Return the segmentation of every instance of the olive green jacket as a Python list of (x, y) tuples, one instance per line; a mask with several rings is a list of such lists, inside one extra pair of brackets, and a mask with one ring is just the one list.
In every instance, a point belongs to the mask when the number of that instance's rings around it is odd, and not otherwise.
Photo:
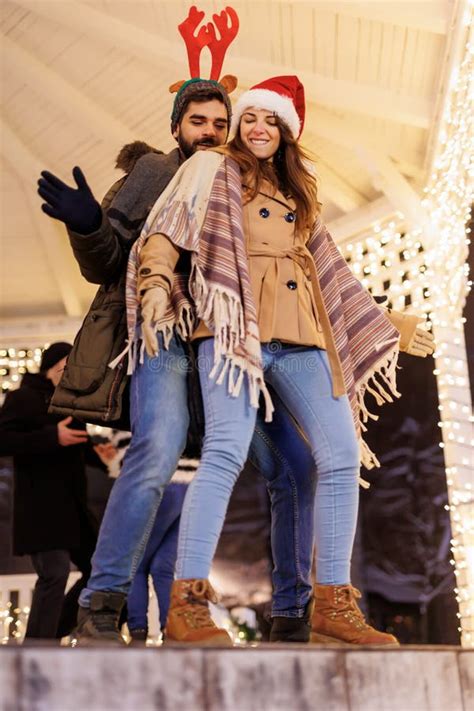
[(129, 425), (127, 394), (126, 358), (113, 371), (108, 365), (124, 348), (127, 335), (125, 304), (125, 279), (128, 254), (132, 244), (138, 237), (150, 209), (179, 167), (181, 159), (177, 149), (166, 155), (157, 152), (145, 144), (137, 142), (122, 149), (116, 165), (127, 173), (110, 188), (102, 203), (102, 220), (99, 229), (86, 236), (68, 230), (70, 242), (82, 274), (88, 281), (101, 285), (77, 335), (62, 378), (51, 401), (50, 412), (63, 415), (71, 415), (83, 421), (126, 429)]

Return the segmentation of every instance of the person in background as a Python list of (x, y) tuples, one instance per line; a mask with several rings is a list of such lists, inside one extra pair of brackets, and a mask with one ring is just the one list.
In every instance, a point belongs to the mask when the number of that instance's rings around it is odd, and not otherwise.
[[(49, 402), (62, 374), (71, 345), (64, 342), (56, 342), (43, 352), (39, 374), (24, 374), (19, 390), (9, 392), (0, 414), (0, 456), (13, 456), (14, 474), (14, 499), (13, 548), (16, 555), (29, 554), (38, 579), (35, 585), (25, 638), (55, 639), (69, 634), (75, 625), (79, 596), (91, 572), (90, 562), (96, 543), (96, 526), (87, 508), (86, 495), (85, 453), (88, 437), (83, 424), (73, 422), (72, 417), (63, 418), (48, 413)], [(71, 562), (77, 566), (83, 576), (64, 597)]]

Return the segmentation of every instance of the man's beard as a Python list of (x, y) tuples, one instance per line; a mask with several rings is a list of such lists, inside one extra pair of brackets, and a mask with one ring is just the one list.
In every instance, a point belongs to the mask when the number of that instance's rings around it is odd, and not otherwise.
[(190, 142), (187, 141), (180, 135), (178, 139), (178, 144), (181, 151), (186, 158), (187, 159), (191, 157), (196, 151), (203, 147), (205, 148), (214, 147), (219, 145), (217, 138), (210, 137)]

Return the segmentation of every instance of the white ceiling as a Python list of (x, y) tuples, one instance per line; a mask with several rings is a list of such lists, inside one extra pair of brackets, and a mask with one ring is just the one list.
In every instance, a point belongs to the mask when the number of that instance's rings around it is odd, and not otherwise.
[[(1, 292), (0, 322), (11, 336), (13, 327), (29, 322), (82, 316), (95, 289), (80, 277), (62, 227), (42, 214), (35, 190), (39, 170), (46, 168), (69, 180), (71, 167), (80, 164), (98, 198), (118, 176), (113, 166), (121, 144), (140, 138), (166, 151), (174, 145), (168, 129), (172, 99), (167, 87), (174, 81), (188, 77), (186, 51), (176, 26), (186, 17), (190, 2), (151, 0), (1, 0), (0, 25), (2, 39), (1, 246), (0, 284)], [(396, 208), (397, 194), (420, 194), (429, 169), (450, 63), (453, 35), (463, 4), (457, 0), (414, 2), (323, 2), (255, 0), (233, 2), (240, 18), (240, 32), (228, 51), (223, 71), (239, 76), (238, 92), (271, 75), (297, 72), (307, 89), (307, 121), (301, 142), (316, 154), (326, 221), (331, 222), (348, 214), (349, 221), (385, 193)], [(215, 2), (199, 2), (208, 19), (224, 6)], [(205, 57), (201, 66), (204, 77), (210, 66)]]

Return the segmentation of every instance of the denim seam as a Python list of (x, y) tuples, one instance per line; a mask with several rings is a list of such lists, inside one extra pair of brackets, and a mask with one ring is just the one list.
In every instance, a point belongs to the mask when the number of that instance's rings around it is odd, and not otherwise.
[(161, 497), (154, 510), (153, 514), (150, 518), (148, 522), (141, 540), (135, 551), (135, 553), (132, 559), (131, 568), (131, 579), (133, 580), (139, 564), (145, 550), (147, 542), (151, 533), (158, 511), (161, 501)]

